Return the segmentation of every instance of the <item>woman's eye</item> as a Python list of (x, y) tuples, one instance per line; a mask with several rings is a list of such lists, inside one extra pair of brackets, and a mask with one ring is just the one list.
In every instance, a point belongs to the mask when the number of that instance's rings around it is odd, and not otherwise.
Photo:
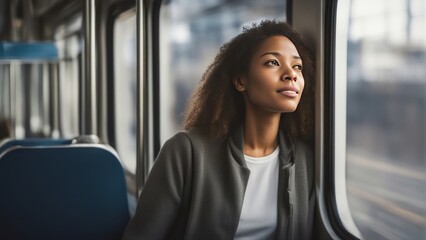
[(298, 69), (300, 72), (303, 68), (302, 65), (295, 65), (294, 68)]
[(265, 65), (270, 66), (274, 66), (272, 65), (276, 66), (280, 66), (279, 65), (278, 61), (274, 60), (270, 60), (266, 62)]

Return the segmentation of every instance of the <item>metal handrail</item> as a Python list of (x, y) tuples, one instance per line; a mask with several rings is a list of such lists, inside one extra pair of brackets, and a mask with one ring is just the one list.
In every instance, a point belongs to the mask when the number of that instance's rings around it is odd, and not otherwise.
[(83, 90), (82, 103), (82, 113), (83, 125), (81, 129), (81, 134), (85, 135), (92, 134), (97, 134), (97, 114), (96, 87), (97, 83), (96, 64), (96, 41), (95, 20), (96, 22), (95, 13), (95, 0), (85, 0), (83, 11), (84, 46), (84, 83), (82, 84)]

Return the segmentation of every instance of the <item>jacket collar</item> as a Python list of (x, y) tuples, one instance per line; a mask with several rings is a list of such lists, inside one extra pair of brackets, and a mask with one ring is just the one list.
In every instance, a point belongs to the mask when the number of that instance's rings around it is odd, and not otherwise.
[[(243, 149), (244, 137), (244, 124), (234, 128), (231, 132), (228, 138), (229, 145), (234, 159), (241, 167), (248, 168), (244, 159)], [(285, 134), (281, 129), (279, 132), (279, 138), (278, 142), (280, 151), (279, 152), (279, 156), (280, 164), (281, 168), (286, 168), (294, 162), (292, 151), (293, 153), (293, 139), (289, 136)]]
[(279, 143), (280, 151), (279, 153), (280, 165), (283, 169), (284, 168), (294, 163), (293, 153), (294, 143), (293, 139), (289, 136), (285, 134), (283, 130), (280, 130), (279, 135)]
[(248, 168), (244, 159), (243, 148), (244, 137), (243, 132), (243, 125), (239, 126), (234, 128), (230, 133), (229, 138), (228, 136), (228, 141), (233, 159), (241, 166), (245, 168)]

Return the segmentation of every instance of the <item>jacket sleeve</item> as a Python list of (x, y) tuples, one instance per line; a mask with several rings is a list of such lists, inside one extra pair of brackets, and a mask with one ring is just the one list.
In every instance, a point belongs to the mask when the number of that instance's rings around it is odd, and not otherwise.
[(172, 228), (180, 208), (183, 192), (185, 185), (185, 177), (190, 170), (191, 156), (191, 144), (185, 133), (179, 133), (165, 143), (158, 156), (140, 195), (135, 215), (128, 225), (123, 236), (123, 240), (150, 239), (148, 240), (165, 239)]

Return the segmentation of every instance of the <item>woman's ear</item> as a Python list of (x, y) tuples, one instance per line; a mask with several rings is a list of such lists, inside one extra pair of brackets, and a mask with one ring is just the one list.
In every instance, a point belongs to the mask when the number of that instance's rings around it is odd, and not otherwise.
[(241, 76), (238, 76), (234, 77), (232, 81), (233, 81), (234, 86), (237, 91), (242, 92), (246, 90), (244, 82)]

